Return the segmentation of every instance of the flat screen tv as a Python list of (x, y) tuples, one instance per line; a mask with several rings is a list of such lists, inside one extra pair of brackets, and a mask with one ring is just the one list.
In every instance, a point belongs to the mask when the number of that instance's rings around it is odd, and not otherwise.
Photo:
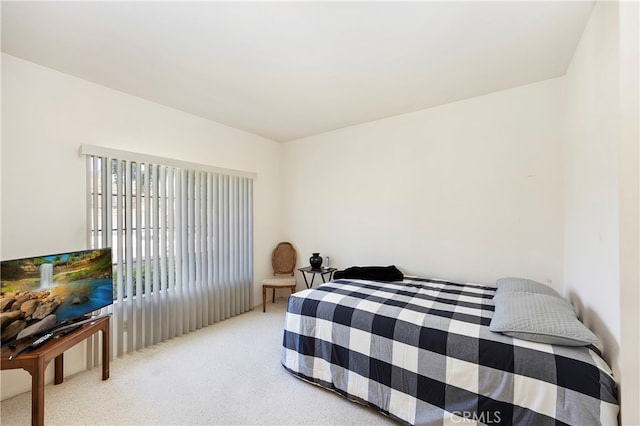
[(112, 253), (110, 248), (78, 251), (2, 261), (0, 271), (1, 290), (0, 295), (0, 326), (2, 346), (9, 345), (19, 339), (42, 334), (65, 323), (69, 323), (87, 317), (90, 313), (113, 303), (113, 276)]

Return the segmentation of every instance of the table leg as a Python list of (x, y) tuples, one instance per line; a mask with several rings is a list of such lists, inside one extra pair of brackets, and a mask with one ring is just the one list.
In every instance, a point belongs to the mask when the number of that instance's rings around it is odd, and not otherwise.
[(316, 275), (315, 273), (312, 273), (312, 277), (310, 287), (313, 287), (313, 283)]
[(54, 380), (54, 384), (57, 385), (62, 383), (64, 379), (64, 372), (63, 374), (64, 366), (64, 357), (63, 359), (64, 354), (62, 353), (54, 359), (55, 373)]
[(102, 380), (108, 380), (110, 372), (109, 368), (110, 364), (110, 334), (109, 321), (107, 321), (102, 331), (102, 364), (103, 368), (102, 373)]
[(32, 426), (44, 426), (44, 407), (45, 367), (44, 363), (40, 358), (36, 362), (32, 372)]
[(307, 280), (306, 273), (303, 271), (301, 272), (305, 282), (306, 287), (309, 288), (310, 288), (309, 284)]
[(329, 273), (329, 281), (331, 281), (333, 273), (334, 272), (325, 272), (321, 274), (323, 282), (324, 283), (328, 282), (325, 279), (325, 274)]

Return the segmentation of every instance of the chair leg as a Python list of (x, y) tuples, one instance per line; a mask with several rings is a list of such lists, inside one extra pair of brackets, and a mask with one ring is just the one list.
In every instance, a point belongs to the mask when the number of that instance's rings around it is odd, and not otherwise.
[(266, 312), (266, 294), (267, 290), (266, 287), (263, 286), (262, 291), (262, 302), (263, 312)]

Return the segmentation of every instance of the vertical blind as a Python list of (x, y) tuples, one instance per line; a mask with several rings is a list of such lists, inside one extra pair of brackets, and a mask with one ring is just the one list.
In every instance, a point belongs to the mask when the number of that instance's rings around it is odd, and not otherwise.
[(231, 174), (170, 160), (119, 151), (109, 151), (83, 146), (81, 151), (87, 158), (88, 238), (91, 248), (112, 247), (114, 260), (114, 304), (106, 309), (112, 314), (112, 356), (119, 356), (195, 330), (249, 310), (253, 307), (253, 177)]

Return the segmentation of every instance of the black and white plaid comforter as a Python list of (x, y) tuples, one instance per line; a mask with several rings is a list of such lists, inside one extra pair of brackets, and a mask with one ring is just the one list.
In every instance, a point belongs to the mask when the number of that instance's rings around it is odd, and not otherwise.
[(296, 376), (337, 392), (350, 399), (373, 407), (402, 423), (428, 425), (491, 424), (541, 425), (580, 425), (617, 424), (618, 407), (616, 385), (609, 368), (593, 347), (568, 347), (536, 343), (512, 338), (488, 330), (494, 309), (492, 301), (496, 288), (423, 279), (406, 279), (402, 282), (385, 283), (356, 280), (339, 280), (291, 295), (288, 302), (283, 342), (282, 365)]

